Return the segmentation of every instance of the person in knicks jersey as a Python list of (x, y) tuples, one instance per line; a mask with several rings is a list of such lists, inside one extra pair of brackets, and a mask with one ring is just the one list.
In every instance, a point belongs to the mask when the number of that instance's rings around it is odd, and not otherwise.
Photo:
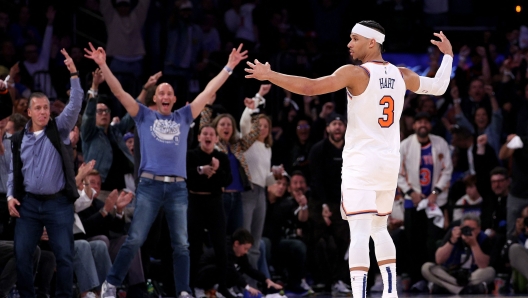
[(434, 78), (421, 77), (409, 69), (396, 67), (383, 59), (381, 54), (385, 37), (385, 30), (379, 23), (370, 20), (357, 23), (352, 29), (347, 47), (353, 59), (361, 61), (362, 66), (346, 65), (339, 68), (331, 75), (314, 79), (287, 75), (272, 71), (269, 64), (247, 62), (248, 66), (246, 78), (255, 78), (259, 80), (267, 80), (282, 88), (301, 95), (318, 95), (337, 91), (343, 89), (347, 91), (348, 118), (343, 153), (341, 214), (348, 222), (350, 229), (349, 263), (353, 297), (366, 297), (366, 276), (369, 269), (369, 238), (374, 239), (376, 255), (384, 283), (383, 298), (397, 297), (396, 284), (396, 252), (394, 244), (387, 230), (387, 219), (392, 210), (400, 163), (400, 134), (399, 125), (406, 89), (421, 94), (442, 95), (449, 84), (452, 66), (453, 54), (450, 42), (442, 32), (433, 34), (441, 41), (431, 40), (444, 55), (441, 65)]
[(98, 64), (112, 92), (136, 122), (138, 133), (141, 140), (140, 151), (142, 156), (138, 174), (140, 178), (136, 193), (136, 204), (133, 218), (126, 242), (122, 246), (102, 287), (101, 298), (116, 298), (116, 286), (122, 284), (132, 260), (145, 240), (152, 224), (160, 208), (164, 206), (170, 233), (173, 258), (175, 288), (180, 298), (192, 297), (189, 281), (190, 262), (189, 258), (187, 228), (187, 215), (188, 197), (186, 185), (186, 165), (187, 135), (191, 124), (207, 103), (228, 78), (235, 66), (242, 60), (247, 58), (247, 51), (242, 51), (242, 44), (230, 53), (227, 64), (219, 74), (208, 83), (203, 92), (198, 95), (193, 102), (171, 113), (172, 107), (176, 101), (173, 88), (164, 82), (157, 87), (154, 97), (157, 107), (157, 111), (152, 110), (134, 100), (130, 94), (126, 93), (106, 63), (106, 53), (102, 47), (95, 49), (90, 42), (85, 56)]

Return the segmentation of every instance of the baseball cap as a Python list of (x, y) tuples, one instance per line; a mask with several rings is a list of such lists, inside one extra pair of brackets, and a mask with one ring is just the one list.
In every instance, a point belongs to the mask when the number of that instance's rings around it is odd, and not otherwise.
[(425, 119), (429, 121), (431, 121), (431, 117), (429, 113), (425, 112), (418, 112), (414, 117), (414, 121), (419, 121), (417, 120)]
[(123, 136), (123, 139), (125, 142), (129, 139), (134, 137), (133, 133), (129, 132), (127, 133)]
[(327, 126), (332, 123), (332, 122), (337, 120), (343, 122), (346, 126), (346, 121), (345, 117), (337, 113), (331, 113), (326, 119), (326, 124)]
[(286, 178), (288, 181), (289, 183), (291, 180), (291, 176), (285, 171), (283, 171), (282, 176)]

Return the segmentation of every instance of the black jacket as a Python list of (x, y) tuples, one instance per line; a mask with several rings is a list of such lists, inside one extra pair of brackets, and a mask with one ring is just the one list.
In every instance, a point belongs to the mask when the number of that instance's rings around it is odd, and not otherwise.
[[(65, 177), (65, 187), (63, 190), (64, 195), (68, 198), (71, 203), (75, 202), (79, 195), (75, 181), (75, 175), (73, 157), (73, 151), (71, 145), (65, 145), (60, 138), (59, 132), (54, 119), (50, 119), (44, 133), (58, 152), (62, 159), (62, 166)], [(21, 147), (25, 129), (13, 134), (12, 141), (13, 176), (14, 192), (13, 190), (14, 197), (21, 201), (26, 193), (23, 182), (25, 181), (22, 172)]]

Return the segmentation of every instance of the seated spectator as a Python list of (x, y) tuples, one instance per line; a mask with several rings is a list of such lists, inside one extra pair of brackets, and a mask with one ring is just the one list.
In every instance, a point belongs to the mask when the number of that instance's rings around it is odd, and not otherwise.
[[(277, 273), (282, 273), (285, 269), (288, 273), (286, 290), (298, 294), (310, 294), (314, 291), (305, 283), (307, 252), (307, 246), (304, 241), (310, 234), (306, 228), (306, 224), (309, 219), (308, 202), (306, 194), (307, 188), (306, 181), (301, 171), (296, 171), (291, 177), (285, 172), (282, 178), (278, 180), (276, 186), (273, 186), (268, 189), (268, 207), (265, 224), (265, 237), (269, 238), (271, 243), (271, 255), (272, 263)], [(293, 195), (291, 196), (286, 196), (286, 189)]]
[[(94, 240), (96, 239), (104, 241), (107, 245), (111, 259), (115, 259), (120, 248), (126, 239), (125, 222), (126, 216), (124, 212), (125, 207), (132, 201), (132, 194), (124, 192), (118, 195), (118, 191), (114, 190), (110, 193), (104, 202), (98, 199), (98, 194), (101, 188), (101, 178), (98, 172), (95, 170), (88, 174), (86, 179), (90, 186), (96, 193), (91, 205), (83, 211), (79, 212), (79, 216), (86, 233), (82, 237), (88, 240)], [(145, 291), (144, 282), (145, 282), (140, 253), (137, 253), (132, 261), (131, 267), (128, 271), (128, 275), (129, 293), (135, 292)]]
[(509, 195), (510, 179), (507, 170), (502, 167), (495, 167), (490, 174), (490, 182), (492, 189), (494, 195), (489, 199), (485, 201), (482, 210), (481, 221), (482, 219), (482, 227), (488, 235), (493, 236), (497, 234), (504, 236), (506, 236), (507, 216), (507, 208), (506, 210), (508, 195)]
[(433, 293), (439, 291), (446, 290), (453, 294), (487, 294), (487, 283), (491, 283), (495, 277), (495, 270), (489, 265), (491, 246), (491, 242), (489, 238), (485, 233), (481, 231), (479, 218), (473, 214), (465, 214), (461, 221), (461, 226), (454, 226), (451, 231), (447, 233), (443, 241), (443, 245), (436, 250), (436, 263), (428, 262), (422, 266), (422, 274), (428, 281), (433, 283), (437, 287), (433, 287)]
[(133, 172), (133, 157), (125, 142), (123, 135), (133, 128), (134, 122), (128, 113), (115, 125), (110, 125), (111, 117), (110, 102), (106, 97), (98, 94), (99, 85), (104, 82), (104, 78), (100, 70), (96, 69), (93, 73), (93, 80), (91, 89), (88, 92), (88, 101), (82, 122), (81, 131), (81, 137), (83, 145), (83, 152), (85, 160), (97, 160), (96, 168), (102, 180), (101, 189), (105, 191), (111, 191), (115, 189), (121, 189), (126, 188), (125, 175)]
[[(196, 285), (203, 289), (212, 289), (215, 284), (219, 282), (220, 278), (219, 272), (223, 271), (226, 272), (226, 285), (230, 288), (236, 287), (247, 290), (251, 296), (257, 296), (260, 291), (248, 285), (243, 276), (245, 274), (263, 284), (268, 288), (272, 287), (276, 290), (281, 290), (282, 286), (265, 277), (263, 273), (253, 268), (250, 264), (247, 254), (253, 243), (253, 238), (247, 230), (243, 229), (238, 229), (232, 236), (227, 249), (228, 258), (227, 263), (227, 270), (219, 269), (216, 264), (215, 255), (213, 250), (209, 250), (203, 255), (199, 268)], [(196, 297), (205, 297), (204, 292), (195, 294)]]
[(476, 184), (476, 178), (473, 174), (464, 178), (464, 183), (466, 187), (466, 194), (458, 200), (456, 202), (454, 207), (453, 216), (453, 221), (461, 220), (464, 215), (470, 213), (474, 214), (475, 216), (480, 217), (482, 210), (482, 206), (483, 200), (478, 191)]
[[(8, 297), (10, 290), (15, 286), (17, 277), (16, 272), (16, 262), (13, 241), (0, 241), (0, 268), (3, 268), (0, 272), (0, 297)], [(37, 267), (40, 257), (41, 252), (38, 245), (33, 256), (33, 267), (36, 272)]]
[[(510, 239), (512, 243), (509, 249), (509, 257), (511, 266), (519, 273), (523, 275), (525, 279), (528, 279), (528, 206), (523, 209), (520, 217), (516, 219), (516, 224), (515, 231)], [(518, 292), (518, 285), (514, 285), (514, 289), (517, 294)]]

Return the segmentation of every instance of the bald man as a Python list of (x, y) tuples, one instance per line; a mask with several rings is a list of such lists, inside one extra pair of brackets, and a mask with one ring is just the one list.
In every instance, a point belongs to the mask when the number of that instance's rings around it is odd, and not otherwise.
[(187, 210), (188, 202), (186, 182), (186, 167), (187, 137), (191, 123), (200, 113), (208, 102), (228, 78), (235, 66), (246, 57), (247, 51), (242, 52), (242, 45), (232, 51), (226, 65), (216, 77), (212, 79), (192, 103), (172, 112), (172, 108), (176, 100), (173, 88), (168, 84), (164, 83), (157, 86), (154, 97), (157, 109), (150, 109), (134, 100), (132, 96), (124, 91), (120, 83), (112, 73), (106, 63), (106, 54), (103, 48), (95, 49), (90, 43), (90, 49), (85, 49), (87, 58), (94, 60), (99, 66), (112, 92), (135, 121), (141, 142), (140, 146), (141, 160), (138, 173), (139, 179), (136, 194), (136, 207), (127, 239), (121, 248), (102, 287), (101, 298), (116, 298), (116, 286), (121, 284), (136, 253), (144, 242), (160, 208), (164, 207), (169, 228), (173, 255), (174, 276), (176, 293), (182, 298), (192, 297), (189, 282), (190, 265), (187, 232)]

